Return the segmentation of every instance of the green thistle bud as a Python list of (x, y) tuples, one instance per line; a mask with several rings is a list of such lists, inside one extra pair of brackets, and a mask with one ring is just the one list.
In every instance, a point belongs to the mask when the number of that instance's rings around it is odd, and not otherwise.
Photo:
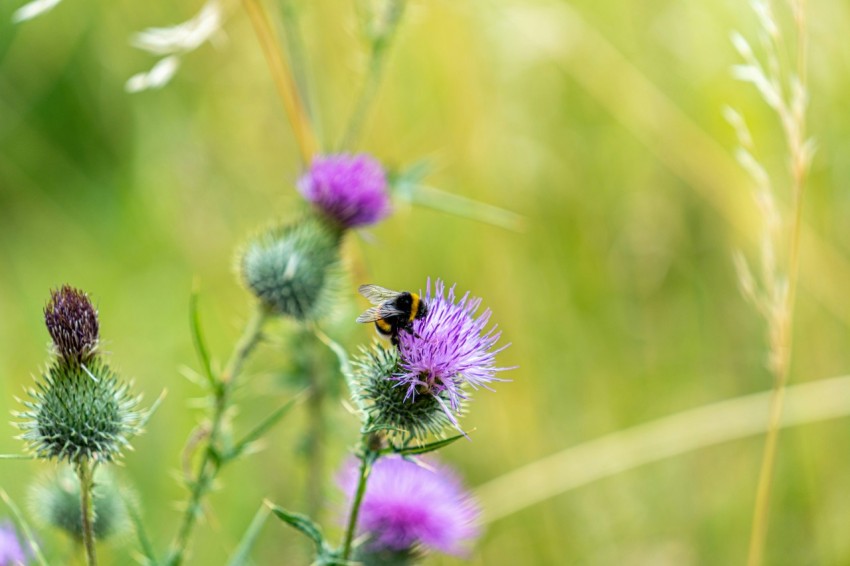
[(243, 280), (252, 293), (272, 312), (293, 317), (299, 320), (317, 319), (329, 313), (341, 274), (339, 264), (340, 232), (331, 228), (315, 217), (308, 217), (292, 225), (273, 228), (252, 239), (245, 247), (240, 257), (240, 269)]
[[(414, 399), (406, 398), (407, 388), (399, 385), (399, 381), (393, 378), (399, 373), (399, 354), (397, 348), (385, 348), (376, 342), (371, 349), (361, 348), (361, 355), (352, 362), (355, 368), (355, 377), (361, 385), (360, 394), (366, 403), (368, 415), (373, 426), (386, 429), (391, 436), (403, 434), (410, 438), (422, 438), (431, 434), (438, 434), (451, 423), (435, 395), (416, 395)], [(448, 398), (443, 398), (444, 404)]]
[(61, 360), (50, 366), (36, 386), (28, 390), (30, 400), (23, 402), (28, 410), (16, 415), (24, 420), (16, 424), (25, 432), (21, 437), (27, 442), (29, 448), (40, 458), (63, 460), (76, 464), (89, 460), (111, 461), (119, 457), (122, 449), (129, 444), (129, 438), (138, 433), (142, 416), (136, 409), (140, 399), (129, 394), (129, 385), (120, 381), (105, 363), (95, 360), (88, 365), (64, 365)]
[(87, 294), (79, 290), (66, 285), (51, 292), (51, 298), (44, 310), (45, 323), (52, 339), (56, 353), (68, 363), (88, 363), (95, 355), (99, 339), (99, 322), (97, 316), (97, 312), (91, 303)]
[[(63, 465), (59, 470), (46, 475), (30, 486), (30, 507), (33, 515), (42, 525), (54, 527), (64, 531), (75, 540), (81, 540), (83, 527), (80, 505), (80, 484), (79, 479), (73, 469)], [(93, 523), (94, 533), (97, 539), (102, 540), (128, 532), (131, 526), (124, 498), (132, 496), (119, 486), (105, 467), (97, 467), (94, 476), (93, 505), (95, 518)]]

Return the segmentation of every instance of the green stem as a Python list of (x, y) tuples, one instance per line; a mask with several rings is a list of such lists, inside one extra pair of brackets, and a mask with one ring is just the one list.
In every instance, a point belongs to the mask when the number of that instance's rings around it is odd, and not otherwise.
[[(379, 456), (376, 452), (366, 449), (360, 455), (361, 461), (357, 488), (350, 512), (345, 533), (342, 555), (343, 562), (348, 561), (351, 554), (353, 538), (355, 533), (360, 509), (365, 493), (368, 478), (372, 466)], [(364, 435), (363, 443), (365, 448), (366, 443), (366, 439)]]
[(352, 149), (358, 139), (379, 85), (383, 73), (386, 56), (404, 12), (407, 0), (389, 0), (384, 28), (372, 41), (370, 59), (366, 79), (356, 102), (344, 134), (340, 143), (340, 150)]
[(307, 449), (308, 468), (307, 503), (308, 515), (317, 520), (322, 507), (323, 499), (324, 457), (324, 445), (326, 433), (324, 411), (324, 401), (325, 391), (322, 376), (318, 374), (315, 363), (309, 374), (311, 394), (307, 405), (309, 424), (308, 437), (309, 441)]
[(268, 315), (264, 308), (258, 306), (246, 326), (228, 362), (216, 383), (214, 411), (210, 431), (192, 486), (192, 491), (184, 513), (182, 521), (165, 563), (170, 566), (176, 566), (182, 563), (194, 527), (200, 514), (203, 497), (208, 493), (223, 463), (218, 450), (218, 446), (231, 400), (231, 395), (238, 377), (245, 363), (261, 338), (263, 325)]
[(82, 532), (83, 542), (86, 554), (86, 558), (88, 566), (96, 566), (97, 562), (95, 542), (94, 525), (94, 511), (92, 495), (93, 483), (93, 468), (86, 458), (77, 465), (77, 472), (80, 483), (82, 523)]

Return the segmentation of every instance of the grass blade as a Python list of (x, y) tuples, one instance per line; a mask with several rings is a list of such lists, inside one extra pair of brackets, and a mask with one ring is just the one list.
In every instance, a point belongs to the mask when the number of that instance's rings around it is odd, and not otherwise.
[(267, 432), (297, 403), (301, 401), (307, 396), (306, 391), (299, 394), (273, 412), (264, 419), (253, 429), (242, 438), (227, 455), (227, 458), (235, 458), (245, 451), (248, 446), (260, 438)]
[(198, 304), (199, 292), (195, 283), (190, 296), (190, 328), (195, 349), (202, 366), (203, 372), (209, 383), (210, 387), (215, 388), (216, 384), (216, 379), (212, 371), (210, 356), (203, 337), (199, 313)]
[(228, 562), (228, 566), (243, 566), (249, 558), (250, 553), (269, 515), (270, 509), (264, 504), (259, 509), (242, 538), (236, 550)]
[(139, 544), (139, 547), (149, 564), (156, 565), (157, 563), (156, 553), (144, 528), (144, 523), (138, 508), (131, 497), (124, 496), (123, 499), (131, 520), (134, 526)]

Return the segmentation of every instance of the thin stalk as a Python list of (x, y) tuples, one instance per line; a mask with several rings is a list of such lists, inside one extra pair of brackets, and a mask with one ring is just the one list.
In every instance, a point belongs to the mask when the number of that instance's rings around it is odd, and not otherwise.
[(377, 456), (371, 452), (365, 452), (360, 457), (361, 462), (359, 470), (358, 485), (349, 515), (346, 529), (342, 553), (342, 561), (345, 562), (349, 560), (351, 554), (352, 544), (357, 524), (360, 509), (365, 492), (368, 478), (373, 463)]
[(307, 503), (308, 515), (317, 520), (323, 504), (323, 485), (325, 465), (325, 457), (324, 446), (326, 434), (324, 406), (325, 389), (322, 376), (318, 374), (316, 364), (313, 364), (309, 376), (311, 394), (307, 403), (308, 419), (308, 436), (309, 442), (307, 448), (308, 467), (307, 490)]
[(404, 12), (407, 0), (390, 0), (386, 15), (385, 27), (378, 36), (373, 39), (366, 78), (356, 101), (346, 129), (340, 143), (340, 150), (352, 149), (356, 144), (368, 114), (369, 109), (375, 97), (385, 66), (386, 55)]
[(313, 126), (313, 130), (319, 139), (318, 144), (321, 148), (321, 121), (311, 95), (312, 91), (310, 84), (305, 44), (300, 26), (298, 9), (294, 5), (294, 0), (280, 0), (281, 7), (284, 39), (286, 43), (294, 81), (306, 112), (307, 117)]
[(805, 175), (805, 168), (795, 168), (794, 181), (794, 218), (791, 230), (789, 265), (789, 285), (783, 309), (782, 324), (779, 331), (778, 346), (780, 353), (779, 362), (776, 368), (773, 389), (771, 394), (769, 423), (757, 486), (749, 550), (748, 566), (760, 566), (763, 562), (763, 553), (766, 540), (770, 497), (786, 389), (789, 378), (793, 335), (792, 327), (799, 268), (799, 249), (802, 214), (802, 192)]
[(286, 59), (281, 52), (280, 43), (277, 38), (267, 15), (259, 0), (243, 0), (243, 4), (248, 14), (270, 69), (275, 85), (293, 129), (294, 135), (300, 151), (303, 162), (308, 165), (318, 150), (317, 141), (301, 99), (291, 70)]
[[(779, 362), (774, 372), (775, 378), (771, 397), (769, 423), (757, 486), (748, 557), (748, 566), (760, 566), (763, 562), (767, 534), (770, 497), (787, 383), (789, 379), (793, 337), (793, 319), (799, 275), (800, 249), (800, 239), (802, 224), (802, 201), (809, 161), (806, 145), (805, 110), (794, 105), (792, 92), (792, 102), (787, 119), (783, 120), (791, 164), (793, 200), (793, 217), (789, 245), (788, 289), (783, 306), (777, 344)], [(805, 2), (801, 0), (792, 5), (797, 32), (797, 76), (804, 90), (806, 81), (806, 55)]]
[(218, 380), (215, 390), (215, 403), (210, 432), (192, 486), (192, 491), (183, 516), (181, 524), (165, 563), (171, 566), (176, 566), (182, 563), (193, 529), (200, 514), (203, 497), (208, 493), (223, 463), (217, 448), (225, 421), (235, 383), (245, 363), (260, 340), (262, 333), (262, 327), (268, 315), (266, 310), (258, 306), (246, 326), (224, 370)]
[(92, 494), (93, 484), (93, 467), (86, 458), (77, 465), (77, 472), (80, 483), (82, 526), (82, 531), (83, 544), (85, 549), (87, 566), (96, 566), (97, 562), (95, 542), (94, 525), (94, 511)]

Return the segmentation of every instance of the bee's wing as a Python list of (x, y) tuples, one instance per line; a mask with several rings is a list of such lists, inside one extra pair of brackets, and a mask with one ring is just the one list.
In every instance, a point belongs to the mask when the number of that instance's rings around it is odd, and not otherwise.
[(363, 313), (357, 317), (356, 322), (363, 323), (373, 322), (390, 317), (403, 314), (401, 311), (388, 304), (383, 304), (368, 309)]
[(372, 304), (379, 305), (388, 301), (398, 296), (399, 292), (387, 289), (377, 285), (371, 284), (362, 285), (358, 288), (358, 292), (369, 300)]

